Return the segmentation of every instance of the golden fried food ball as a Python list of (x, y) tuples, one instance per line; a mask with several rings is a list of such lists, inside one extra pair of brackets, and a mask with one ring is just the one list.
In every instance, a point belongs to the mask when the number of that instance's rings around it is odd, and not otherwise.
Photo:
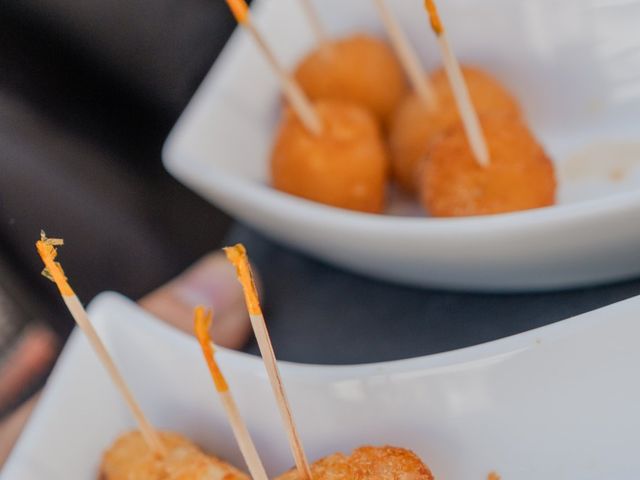
[(295, 77), (303, 89), (312, 100), (327, 99), (345, 100), (359, 104), (373, 112), (383, 125), (386, 125), (394, 109), (406, 91), (407, 86), (403, 70), (391, 48), (383, 41), (368, 35), (360, 34), (331, 41), (323, 48), (317, 49), (305, 57), (295, 69)]
[(357, 105), (334, 100), (321, 100), (313, 104), (323, 124), (322, 132), (317, 136), (306, 129), (292, 110), (287, 109), (277, 135), (271, 158), (272, 181), (275, 188), (300, 197), (341, 208), (376, 213), (384, 209), (388, 164), (386, 150), (378, 125), (371, 113)]
[[(462, 73), (471, 96), (474, 106), (479, 114), (500, 112), (502, 114), (520, 115), (520, 109), (516, 100), (508, 90), (493, 76), (479, 68), (471, 66), (462, 66)], [(439, 101), (444, 105), (452, 105), (455, 118), (458, 118), (454, 97), (446, 73), (443, 69), (438, 69), (431, 76), (432, 84)]]
[[(409, 193), (417, 193), (417, 175), (420, 161), (428, 153), (429, 147), (445, 130), (460, 120), (454, 98), (444, 70), (438, 70), (430, 77), (438, 102), (438, 107), (435, 111), (429, 110), (417, 93), (412, 92), (403, 99), (396, 110), (391, 123), (389, 138), (392, 168), (394, 177), (402, 189)], [(518, 104), (512, 95), (493, 77), (479, 69), (471, 67), (463, 67), (463, 75), (466, 81), (472, 101), (479, 115), (502, 115), (514, 117), (520, 116)]]
[(421, 200), (424, 208), (434, 216), (462, 216), (492, 214), (524, 210), (552, 205), (555, 199), (556, 183), (554, 168), (551, 161), (521, 119), (491, 116), (481, 118), (481, 123), (488, 145), (491, 163), (485, 167), (479, 166), (473, 155), (461, 124), (452, 128), (438, 141), (434, 143), (424, 163), (420, 178)]
[(175, 433), (167, 432), (160, 432), (161, 439), (167, 450), (166, 455), (160, 457), (151, 452), (139, 431), (134, 431), (125, 434), (118, 438), (111, 448), (105, 452), (100, 469), (99, 480), (249, 480), (248, 476), (230, 465), (214, 457), (207, 456), (196, 446), (183, 436)]
[[(433, 480), (433, 475), (427, 466), (412, 452), (406, 449), (388, 446), (380, 447), (364, 446), (355, 450), (350, 457), (340, 453), (332, 454), (316, 462), (311, 465), (312, 476), (314, 480), (397, 480), (401, 479), (414, 480)], [(280, 476), (275, 480), (298, 480), (299, 477), (295, 469)]]

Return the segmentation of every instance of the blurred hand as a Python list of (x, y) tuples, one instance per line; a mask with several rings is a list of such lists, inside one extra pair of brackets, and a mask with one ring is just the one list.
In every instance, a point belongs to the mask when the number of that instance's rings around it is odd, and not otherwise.
[(236, 277), (235, 269), (227, 260), (223, 252), (217, 251), (202, 258), (180, 275), (138, 301), (140, 306), (162, 320), (188, 333), (193, 334), (193, 310), (197, 305), (213, 308), (214, 316), (211, 335), (216, 344), (233, 349), (241, 348), (247, 341), (251, 328), (241, 286)]
[[(215, 252), (204, 257), (177, 277), (139, 300), (139, 305), (155, 316), (188, 333), (193, 331), (193, 310), (196, 305), (214, 308), (214, 321), (212, 327), (212, 337), (216, 344), (230, 348), (240, 348), (246, 343), (251, 329), (240, 284), (237, 282), (234, 269), (226, 260), (223, 252)], [(26, 331), (13, 352), (0, 370), (0, 409), (14, 401), (33, 379), (43, 373), (54, 361), (57, 353), (57, 340), (52, 332), (45, 327), (37, 327)], [(37, 395), (23, 405), (0, 424), (0, 469), (4, 463), (37, 402)]]

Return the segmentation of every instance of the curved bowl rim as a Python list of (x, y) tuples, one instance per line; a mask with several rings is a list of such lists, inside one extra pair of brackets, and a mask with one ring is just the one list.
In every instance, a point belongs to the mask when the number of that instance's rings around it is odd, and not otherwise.
[[(442, 352), (403, 359), (368, 363), (340, 365), (322, 364), (312, 364), (279, 360), (277, 361), (286, 379), (309, 384), (314, 383), (332, 383), (342, 381), (400, 374), (420, 373), (425, 374), (469, 368), (480, 363), (500, 361), (512, 355), (582, 333), (604, 322), (614, 322), (616, 318), (605, 318), (600, 312), (605, 309), (610, 310), (633, 308), (640, 311), (640, 296), (635, 296), (573, 317), (527, 331), (471, 346)], [(197, 342), (190, 335), (166, 324), (144, 310), (131, 300), (116, 292), (108, 291), (99, 294), (91, 302), (88, 312), (107, 311), (114, 309), (128, 310), (132, 316), (143, 317), (148, 323), (152, 323), (159, 333), (181, 339), (181, 341)], [(218, 347), (219, 353), (240, 368), (264, 374), (263, 364), (260, 357), (244, 352)]]

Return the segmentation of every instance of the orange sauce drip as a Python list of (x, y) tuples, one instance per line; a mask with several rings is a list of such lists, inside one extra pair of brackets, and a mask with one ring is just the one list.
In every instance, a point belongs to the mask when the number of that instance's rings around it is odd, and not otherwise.
[(213, 315), (211, 311), (207, 311), (202, 307), (196, 307), (194, 315), (194, 331), (199, 342), (213, 381), (218, 392), (226, 392), (229, 390), (228, 385), (215, 359), (215, 352), (211, 338), (209, 334), (209, 329), (211, 325)]
[(52, 280), (57, 286), (62, 296), (73, 296), (74, 293), (69, 284), (62, 268), (55, 260), (57, 256), (57, 250), (55, 245), (61, 245), (63, 241), (56, 239), (48, 239), (42, 231), (40, 240), (36, 242), (36, 248), (45, 266), (43, 274)]
[(429, 15), (430, 19), (431, 26), (436, 35), (440, 35), (444, 30), (439, 16), (438, 11), (434, 2), (434, 0), (425, 0), (425, 7)]
[(246, 22), (248, 18), (249, 9), (245, 0), (226, 0), (229, 7), (233, 15), (238, 23), (242, 24)]
[(261, 315), (262, 313), (259, 302), (256, 288), (248, 258), (245, 247), (241, 243), (234, 246), (223, 248), (229, 261), (233, 264), (236, 269), (236, 273), (244, 291), (245, 299), (249, 313), (255, 315)]

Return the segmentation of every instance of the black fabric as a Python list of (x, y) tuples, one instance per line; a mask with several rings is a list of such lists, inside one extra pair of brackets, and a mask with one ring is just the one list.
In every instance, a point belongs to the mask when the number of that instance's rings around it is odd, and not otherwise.
[[(245, 226), (235, 226), (230, 233), (226, 243), (243, 242), (262, 277), (264, 288), (265, 314), (276, 353), (282, 360), (326, 364), (349, 364), (401, 359), (441, 352), (473, 345), (518, 333), (558, 321), (640, 294), (640, 280), (605, 286), (549, 293), (521, 294), (482, 294), (411, 288), (371, 279), (345, 272), (274, 244)], [(253, 342), (246, 350), (257, 354), (257, 347)]]
[[(235, 25), (224, 0), (130, 0), (125, 2), (117, 0), (5, 0), (2, 4), (3, 14), (14, 18), (26, 29), (37, 32), (56, 51), (72, 57), (89, 71), (159, 111), (170, 115), (172, 120), (178, 115), (215, 59)], [(41, 44), (37, 48), (48, 48)]]
[[(199, 82), (215, 58), (234, 24), (217, 2), (182, 2), (188, 7), (183, 18), (171, 14), (181, 2), (143, 1), (134, 2), (44, 1), (0, 2), (0, 255), (18, 271), (33, 290), (34, 304), (44, 297), (52, 312), (52, 322), (61, 333), (67, 333), (72, 324), (62, 309), (54, 289), (39, 277), (41, 266), (32, 245), (42, 227), (51, 235), (63, 235), (67, 242), (63, 262), (81, 298), (87, 301), (102, 290), (113, 289), (135, 298), (163, 283), (204, 253), (218, 246), (229, 224), (228, 218), (171, 178), (161, 165), (160, 152), (164, 139)], [(173, 36), (160, 33), (177, 28)]]

